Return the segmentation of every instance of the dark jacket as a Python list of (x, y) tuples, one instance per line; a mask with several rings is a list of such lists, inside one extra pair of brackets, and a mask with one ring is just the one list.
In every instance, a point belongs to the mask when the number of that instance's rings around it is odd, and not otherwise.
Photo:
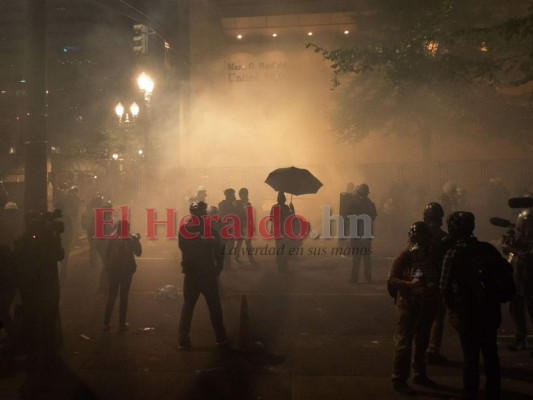
[(217, 231), (213, 229), (212, 237), (208, 238), (204, 237), (204, 225), (202, 221), (199, 225), (194, 225), (190, 221), (185, 224), (184, 228), (188, 232), (197, 236), (194, 238), (186, 238), (180, 233), (178, 237), (178, 244), (182, 254), (182, 273), (202, 277), (206, 277), (210, 278), (218, 276), (222, 270), (224, 261), (224, 249)]
[(421, 263), (425, 264), (427, 268), (433, 268), (434, 274), (433, 278), (424, 283), (425, 287), (424, 291), (428, 294), (434, 296), (438, 296), (438, 279), (437, 268), (434, 262), (435, 258), (430, 250), (425, 258), (419, 261), (408, 248), (397, 257), (393, 264), (389, 273), (387, 284), (391, 293), (391, 289), (396, 291), (396, 295), (395, 302), (398, 307), (407, 307), (415, 294), (414, 289), (407, 285), (413, 278), (413, 272), (418, 268)]
[[(512, 286), (511, 271), (510, 265), (501, 255), (495, 247), (488, 243), (479, 241), (474, 237), (457, 241), (445, 256), (440, 284), (441, 291), (446, 304), (451, 313), (459, 314), (464, 316), (475, 315), (487, 310), (499, 314), (501, 301), (500, 294), (506, 294), (510, 291), (515, 291), (513, 287), (503, 286), (510, 280)], [(507, 293), (500, 293), (503, 289)]]
[(106, 266), (107, 270), (111, 272), (128, 273), (134, 273), (137, 267), (135, 259), (135, 256), (142, 256), (142, 247), (139, 239), (132, 237), (128, 238), (123, 238), (107, 239), (109, 242), (106, 248), (105, 256)]

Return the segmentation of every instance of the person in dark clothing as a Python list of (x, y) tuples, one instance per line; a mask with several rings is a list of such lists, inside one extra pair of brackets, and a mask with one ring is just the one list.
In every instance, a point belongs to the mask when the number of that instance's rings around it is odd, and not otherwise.
[(397, 258), (393, 264), (388, 279), (388, 291), (395, 294), (395, 302), (399, 318), (395, 334), (395, 353), (392, 380), (394, 390), (403, 394), (413, 395), (417, 392), (407, 384), (410, 370), (411, 358), (413, 354), (413, 383), (429, 387), (437, 387), (436, 383), (427, 377), (425, 354), (428, 345), (432, 325), (435, 315), (438, 293), (438, 273), (431, 247), (431, 233), (428, 226), (423, 222), (415, 222), (411, 227), (409, 233), (409, 246)]
[[(473, 235), (475, 224), (474, 214), (467, 212), (454, 212), (447, 219), (449, 235), (454, 243), (445, 256), (440, 284), (443, 297), (447, 306), (451, 324), (458, 330), (464, 359), (463, 376), (463, 399), (478, 399), (479, 377), (479, 360), (481, 351), (484, 358), (486, 398), (490, 400), (499, 400), (501, 395), (501, 383), (500, 366), (497, 348), (497, 333), (501, 320), (501, 303), (514, 292), (511, 268), (509, 264), (491, 244), (477, 240)], [(509, 282), (513, 288), (509, 288)], [(500, 288), (506, 288), (505, 292)]]
[(504, 253), (510, 255), (511, 264), (513, 265), (513, 276), (517, 290), (515, 295), (510, 303), (510, 312), (516, 327), (514, 342), (508, 345), (508, 349), (512, 351), (517, 351), (526, 350), (528, 346), (527, 339), (527, 314), (533, 323), (533, 209), (529, 208), (520, 212), (516, 225), (517, 235), (512, 242), (505, 242), (503, 248)]
[[(62, 213), (61, 219), (63, 223), (64, 227), (64, 231), (61, 235), (61, 239), (65, 254), (63, 259), (60, 264), (59, 269), (59, 274), (60, 284), (63, 285), (66, 283), (67, 273), (68, 268), (69, 256), (74, 237), (73, 228), (73, 223), (71, 217), (67, 214)], [(56, 202), (55, 209), (63, 211), (65, 205), (61, 202)]]
[[(444, 213), (442, 206), (436, 202), (430, 202), (425, 207), (423, 213), (423, 220), (428, 226), (431, 232), (433, 253), (435, 258), (435, 264), (437, 268), (437, 272), (440, 280), (442, 264), (446, 250), (447, 244), (447, 233), (441, 228), (443, 223)], [(444, 321), (446, 313), (446, 306), (440, 294), (436, 297), (437, 305), (435, 319), (432, 326), (430, 341), (426, 355), (428, 364), (440, 364), (444, 363), (448, 360), (440, 353), (441, 349), (444, 327)]]
[[(357, 237), (351, 238), (352, 254), (352, 269), (350, 283), (359, 283), (359, 273), (361, 261), (363, 261), (365, 278), (368, 283), (372, 283), (372, 263), (371, 259), (372, 247), (372, 239), (362, 237), (365, 235), (364, 228), (364, 222), (358, 219), (356, 229)], [(364, 183), (356, 187), (354, 197), (348, 211), (348, 215), (353, 215), (360, 216), (365, 215), (371, 218), (372, 224), (377, 216), (375, 204), (369, 198), (369, 186)], [(371, 231), (373, 235), (373, 225)]]
[[(339, 227), (343, 236), (349, 236), (349, 224), (348, 215), (349, 209), (352, 203), (354, 198), (354, 194), (355, 186), (353, 182), (348, 182), (347, 186), (345, 191), (340, 193), (339, 200), (339, 216), (342, 217), (343, 225)], [(339, 238), (338, 243), (339, 248), (343, 249), (350, 247), (350, 239)]]
[(191, 348), (190, 330), (194, 309), (200, 294), (204, 295), (209, 311), (212, 325), (214, 329), (217, 346), (223, 346), (229, 343), (223, 321), (223, 314), (219, 296), (218, 279), (224, 264), (224, 249), (217, 232), (214, 228), (210, 237), (205, 235), (205, 217), (207, 213), (207, 204), (203, 202), (193, 202), (190, 206), (191, 219), (182, 228), (178, 237), (178, 244), (182, 254), (182, 270), (184, 274), (183, 293), (184, 299), (179, 322), (179, 350), (187, 350)]
[[(120, 293), (119, 322), (119, 331), (123, 332), (127, 330), (126, 316), (128, 305), (128, 298), (133, 276), (137, 267), (135, 257), (142, 256), (142, 247), (140, 241), (140, 234), (129, 235), (129, 223), (125, 220), (121, 220), (116, 225), (116, 238), (108, 239), (105, 258), (105, 267), (109, 281), (108, 288), (108, 295), (104, 318), (104, 331), (110, 331), (110, 325), (111, 317), (117, 295)], [(122, 236), (126, 233), (125, 237)]]
[(241, 233), (243, 238), (237, 240), (236, 245), (235, 256), (235, 260), (238, 264), (240, 261), (240, 254), (242, 246), (243, 240), (246, 247), (246, 253), (249, 261), (252, 267), (256, 267), (258, 266), (253, 254), (253, 249), (251, 239), (246, 236), (253, 236), (253, 231), (248, 233), (248, 216), (246, 208), (252, 206), (249, 200), (248, 188), (241, 188), (239, 191), (239, 199), (236, 203), (237, 212), (240, 220), (241, 228)]
[[(273, 219), (272, 231), (275, 235), (279, 230), (279, 237), (275, 237), (276, 249), (276, 259), (277, 267), (279, 272), (288, 272), (288, 262), (290, 249), (292, 248), (292, 239), (287, 234), (285, 230), (285, 223), (290, 216), (295, 215), (295, 211), (292, 201), (288, 206), (286, 203), (286, 197), (284, 192), (279, 191), (277, 197), (277, 203), (271, 207), (270, 215)], [(280, 215), (280, 226), (275, 228), (274, 224), (276, 223), (274, 216), (277, 211)], [(276, 206), (280, 210), (275, 211)]]
[(62, 229), (60, 224), (52, 220), (46, 211), (31, 210), (26, 217), (27, 227), (25, 231), (15, 242), (15, 261), (18, 267), (18, 279), (22, 302), (24, 331), (23, 335), (27, 344), (28, 368), (30, 374), (35, 373), (40, 376), (49, 369), (51, 363), (57, 360), (57, 353), (62, 341), (59, 318), (59, 303), (60, 293), (57, 262), (64, 258), (64, 251), (61, 245), (60, 233)]
[[(238, 216), (237, 201), (235, 195), (235, 189), (229, 188), (224, 191), (225, 199), (219, 203), (218, 208), (222, 227), (223, 226), (232, 224), (230, 221), (224, 222), (222, 220), (225, 216), (231, 215)], [(235, 254), (235, 237), (222, 238), (225, 253), (224, 268), (229, 271), (232, 267), (232, 259)], [(241, 232), (230, 232), (230, 234), (233, 233), (233, 236), (237, 236)]]

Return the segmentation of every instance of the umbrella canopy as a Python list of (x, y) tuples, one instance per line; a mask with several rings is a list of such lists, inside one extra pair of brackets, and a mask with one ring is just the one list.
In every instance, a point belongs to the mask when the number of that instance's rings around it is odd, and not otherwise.
[(269, 174), (265, 182), (275, 190), (285, 192), (290, 194), (297, 195), (316, 193), (323, 185), (319, 180), (306, 169), (302, 169), (294, 167), (289, 167), (287, 168), (280, 168), (273, 171)]

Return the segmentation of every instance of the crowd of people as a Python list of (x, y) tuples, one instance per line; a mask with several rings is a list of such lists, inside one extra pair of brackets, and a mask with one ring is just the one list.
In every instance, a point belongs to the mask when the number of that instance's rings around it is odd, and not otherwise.
[[(458, 333), (464, 358), (463, 399), (476, 399), (479, 385), (479, 357), (483, 354), (487, 399), (500, 399), (501, 382), (497, 343), (497, 331), (501, 321), (501, 303), (510, 302), (511, 315), (516, 325), (515, 340), (507, 347), (514, 352), (527, 349), (527, 313), (533, 322), (533, 208), (525, 208), (518, 216), (515, 235), (508, 235), (499, 252), (492, 244), (480, 241), (474, 236), (475, 218), (471, 212), (458, 210), (453, 198), (443, 207), (444, 198), (427, 204), (421, 213), (422, 219), (413, 223), (407, 232), (408, 246), (396, 257), (388, 276), (387, 287), (397, 309), (398, 321), (394, 336), (395, 350), (392, 378), (393, 389), (402, 394), (412, 395), (417, 393), (408, 383), (412, 366), (413, 383), (434, 388), (439, 385), (427, 375), (427, 364), (440, 364), (448, 362), (441, 349), (446, 313)], [(95, 209), (112, 207), (99, 192), (87, 205), (85, 214), (81, 212), (78, 194), (75, 190), (56, 200), (56, 207), (64, 209), (64, 213), (33, 210), (26, 215), (24, 226), (16, 203), (6, 201), (2, 208), (0, 252), (1, 261), (0, 320), (8, 336), (7, 352), (2, 356), (3, 368), (8, 368), (14, 354), (22, 349), (28, 358), (28, 374), (37, 376), (54, 361), (62, 341), (59, 317), (60, 282), (66, 280), (68, 252), (79, 237), (77, 224), (87, 231), (91, 266), (101, 266), (99, 291), (108, 295), (103, 320), (103, 331), (111, 331), (111, 318), (116, 299), (120, 298), (119, 315), (119, 333), (127, 330), (128, 295), (137, 266), (135, 259), (143, 254), (139, 234), (131, 234), (128, 221), (120, 219), (116, 224), (104, 226), (106, 235), (115, 235), (114, 239), (104, 240), (95, 238)], [(251, 207), (248, 188), (241, 188), (237, 193), (232, 187), (224, 190), (224, 199), (216, 206), (208, 206), (206, 187), (199, 187), (195, 196), (189, 199), (190, 220), (185, 223), (186, 231), (199, 234), (191, 238), (178, 234), (178, 245), (182, 254), (183, 302), (179, 325), (179, 349), (191, 349), (190, 329), (194, 309), (200, 294), (206, 299), (217, 346), (226, 346), (229, 342), (224, 325), (219, 293), (219, 274), (242, 263), (243, 255), (253, 269), (259, 268), (249, 235), (247, 207)], [(372, 226), (377, 216), (376, 205), (369, 199), (370, 187), (363, 183), (357, 186), (350, 183), (340, 197), (340, 213), (346, 223), (343, 228), (348, 238), (340, 240), (339, 244), (352, 250), (351, 284), (358, 284), (362, 263), (366, 282), (372, 282), (372, 239), (364, 220), (356, 219), (355, 227), (350, 226), (350, 216), (367, 216)], [(287, 219), (295, 214), (295, 208), (280, 191), (269, 215), (280, 214), (280, 235), (275, 238), (277, 270), (281, 273), (289, 271), (290, 249), (302, 245), (285, 232)], [(230, 224), (224, 216), (237, 216), (240, 221), (238, 239), (219, 234)], [(218, 215), (211, 237), (204, 237), (206, 215)], [(17, 292), (21, 296), (13, 315), (13, 304)], [(451, 210), (446, 218), (447, 232), (443, 230), (446, 207)], [(58, 262), (63, 261), (63, 269), (58, 268)]]

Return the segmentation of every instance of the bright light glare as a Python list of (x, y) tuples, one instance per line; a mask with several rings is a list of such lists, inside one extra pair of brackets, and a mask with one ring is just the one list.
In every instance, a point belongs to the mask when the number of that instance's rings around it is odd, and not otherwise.
[(138, 78), (137, 82), (140, 89), (146, 91), (144, 92), (151, 93), (153, 90), (155, 85), (153, 80), (144, 72), (142, 72), (140, 76)]
[(117, 153), (113, 153), (115, 154), (112, 154), (112, 158), (115, 160), (117, 160), (119, 156)]
[(312, 36), (313, 34), (313, 32), (308, 32), (308, 36)]
[(272, 35), (273, 37), (277, 37), (278, 36), (277, 33), (273, 33)]
[(123, 105), (119, 102), (116, 106), (115, 108), (115, 112), (118, 117), (120, 118), (122, 117), (124, 113), (124, 109)]
[(143, 150), (141, 149), (139, 149), (138, 152), (139, 155), (143, 155)]
[(133, 102), (130, 107), (130, 110), (131, 114), (134, 118), (138, 116), (139, 112), (139, 106), (135, 103), (137, 102)]
[(345, 30), (344, 33), (345, 35), (349, 35), (347, 34), (351, 33), (347, 30)]
[(238, 34), (237, 37), (237, 39), (242, 39), (243, 36), (240, 34)]

